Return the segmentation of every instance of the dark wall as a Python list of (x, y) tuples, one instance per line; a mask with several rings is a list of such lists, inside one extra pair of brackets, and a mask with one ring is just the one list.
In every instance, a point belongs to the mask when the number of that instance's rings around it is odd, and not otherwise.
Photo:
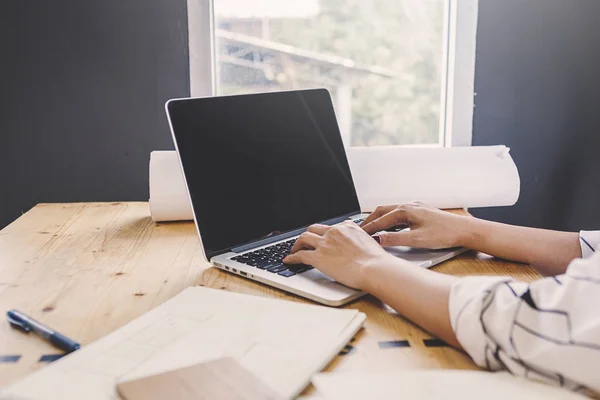
[[(163, 102), (169, 98), (189, 95), (186, 0), (108, 0), (96, 1), (64, 0), (27, 2), (8, 0), (0, 3), (0, 229), (38, 202), (138, 200), (147, 200), (147, 165), (149, 152), (154, 149), (168, 149), (172, 146), (163, 110)], [(478, 29), (474, 139), (475, 145), (504, 144), (510, 146), (522, 178), (522, 193), (518, 205), (508, 208), (477, 210), (475, 214), (506, 222), (558, 229), (590, 229), (600, 227), (600, 144), (600, 39), (597, 31), (600, 19), (600, 0), (480, 0)]]
[(477, 49), (474, 145), (505, 144), (512, 148), (512, 153), (521, 174), (522, 190), (518, 204), (514, 207), (476, 211), (476, 215), (511, 223), (565, 230), (600, 229), (600, 33), (600, 0), (480, 0)]
[(38, 202), (148, 200), (148, 163), (150, 150), (171, 149), (172, 144), (164, 112), (164, 102), (171, 97), (189, 96), (188, 45), (186, 0), (113, 0), (91, 1), (73, 0), (31, 1), (8, 0), (0, 2), (0, 229)]

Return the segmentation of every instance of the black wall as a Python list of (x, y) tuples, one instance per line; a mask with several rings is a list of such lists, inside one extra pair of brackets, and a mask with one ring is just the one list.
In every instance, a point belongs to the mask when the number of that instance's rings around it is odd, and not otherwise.
[[(147, 200), (147, 164), (150, 150), (172, 148), (163, 109), (165, 99), (189, 95), (186, 0), (78, 0), (30, 1), (8, 0), (0, 2), (0, 228), (38, 202), (137, 200)], [(506, 222), (558, 229), (600, 228), (600, 136), (600, 4), (599, 0), (480, 0), (477, 54), (474, 141), (475, 145), (508, 144), (522, 175), (522, 193), (517, 207), (479, 210), (475, 214)]]
[(171, 149), (172, 144), (164, 113), (164, 102), (171, 97), (189, 96), (187, 16), (186, 0), (106, 0), (96, 1), (74, 0), (33, 1), (5, 0), (0, 3), (0, 229), (38, 202), (138, 200), (148, 200), (148, 163), (150, 150)]
[(477, 49), (474, 145), (505, 144), (512, 148), (512, 154), (520, 171), (522, 182), (521, 196), (516, 207), (475, 211), (476, 215), (511, 223), (565, 230), (600, 229), (600, 0), (480, 0)]

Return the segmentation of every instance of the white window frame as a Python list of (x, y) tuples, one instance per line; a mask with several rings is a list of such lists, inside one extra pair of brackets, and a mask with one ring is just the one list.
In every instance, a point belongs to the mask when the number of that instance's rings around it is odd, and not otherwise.
[[(448, 0), (446, 30), (448, 37), (444, 51), (444, 63), (447, 67), (442, 80), (442, 104), (445, 108), (440, 123), (440, 144), (447, 147), (468, 146), (472, 145), (473, 120), (475, 91), (474, 90), (478, 0)], [(216, 92), (216, 62), (214, 28), (214, 0), (187, 0), (188, 13), (189, 63), (190, 93), (192, 97), (213, 96)]]

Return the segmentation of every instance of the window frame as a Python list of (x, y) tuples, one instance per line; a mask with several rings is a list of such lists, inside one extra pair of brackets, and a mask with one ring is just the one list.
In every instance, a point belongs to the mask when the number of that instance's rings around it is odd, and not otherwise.
[[(441, 103), (443, 107), (442, 119), (440, 117), (440, 144), (424, 146), (443, 146), (447, 147), (468, 146), (472, 144), (474, 101), (476, 94), (474, 90), (478, 4), (479, 0), (447, 0), (445, 29), (447, 36), (444, 47), (444, 62), (447, 71), (442, 77)], [(203, 97), (216, 95), (216, 72), (214, 0), (187, 0), (188, 21), (190, 97)]]

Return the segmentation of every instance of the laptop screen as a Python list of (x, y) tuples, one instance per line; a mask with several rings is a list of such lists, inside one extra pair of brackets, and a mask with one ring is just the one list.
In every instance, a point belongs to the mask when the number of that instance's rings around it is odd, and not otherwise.
[(198, 227), (206, 254), (209, 258), (238, 246), (308, 226), (319, 221), (324, 221), (359, 211), (359, 205), (329, 93), (324, 89), (178, 100), (170, 101), (167, 107), (189, 190)]

